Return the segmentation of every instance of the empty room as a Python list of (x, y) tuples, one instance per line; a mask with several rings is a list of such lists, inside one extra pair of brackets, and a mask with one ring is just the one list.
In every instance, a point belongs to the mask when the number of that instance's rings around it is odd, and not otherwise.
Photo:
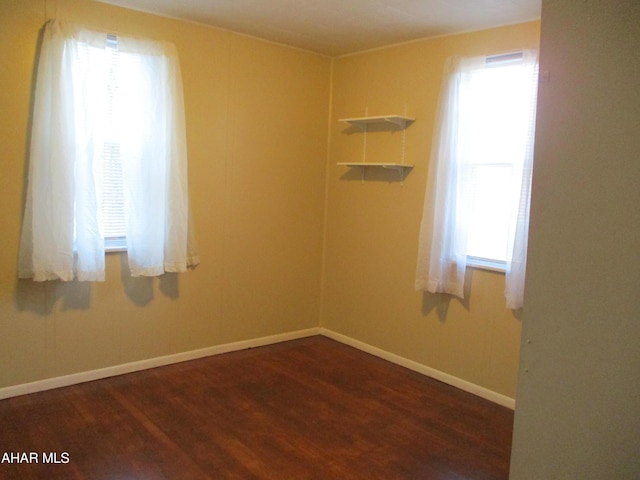
[(271, 479), (631, 479), (640, 477), (640, 389), (639, 198), (640, 4), (629, 0), (600, 1), (279, 0), (0, 0), (0, 157), (3, 167), (0, 192), (0, 478)]

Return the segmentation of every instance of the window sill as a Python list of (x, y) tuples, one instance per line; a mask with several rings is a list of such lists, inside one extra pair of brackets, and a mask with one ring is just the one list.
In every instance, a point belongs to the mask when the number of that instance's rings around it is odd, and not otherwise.
[(105, 240), (105, 253), (111, 253), (126, 252), (127, 250), (126, 237), (106, 237)]
[(506, 262), (497, 260), (488, 259), (477, 257), (467, 256), (467, 266), (473, 268), (491, 271), (502, 273), (506, 273)]

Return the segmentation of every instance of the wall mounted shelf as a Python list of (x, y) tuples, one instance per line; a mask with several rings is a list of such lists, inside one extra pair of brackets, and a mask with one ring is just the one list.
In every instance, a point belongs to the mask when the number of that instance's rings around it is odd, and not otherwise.
[[(401, 182), (403, 182), (407, 170), (413, 169), (413, 165), (408, 165), (404, 163), (406, 136), (406, 128), (414, 122), (415, 118), (404, 116), (406, 115), (385, 115), (381, 116), (370, 116), (339, 119), (339, 121), (359, 128), (363, 133), (363, 160), (360, 162), (340, 162), (336, 165), (351, 167), (353, 168), (358, 167), (362, 167), (362, 181), (364, 182), (366, 167), (376, 167), (395, 170), (399, 173)], [(402, 154), (400, 163), (384, 162), (366, 162), (367, 131), (370, 125), (376, 127), (376, 130), (388, 130), (392, 131), (398, 129), (402, 130)]]
[(403, 164), (399, 163), (363, 162), (338, 162), (337, 165), (340, 166), (353, 167), (351, 168), (360, 167), (364, 169), (371, 167), (375, 167), (393, 170), (397, 171), (400, 175), (400, 180), (403, 181), (405, 176), (406, 171), (413, 168), (413, 165)]
[(368, 125), (375, 124), (383, 124), (387, 123), (392, 124), (404, 130), (412, 123), (416, 120), (413, 118), (401, 115), (386, 115), (382, 116), (378, 116), (350, 118), (341, 119), (338, 121), (356, 126), (365, 131)]

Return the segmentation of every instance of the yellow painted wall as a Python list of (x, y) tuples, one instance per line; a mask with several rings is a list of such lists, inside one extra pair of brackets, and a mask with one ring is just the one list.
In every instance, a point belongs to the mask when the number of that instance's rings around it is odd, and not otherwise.
[[(512, 398), (515, 394), (521, 327), (520, 320), (505, 307), (503, 274), (471, 269), (471, 294), (465, 302), (413, 291), (419, 232), (431, 145), (431, 138), (445, 59), (452, 55), (468, 56), (501, 53), (516, 49), (537, 47), (539, 39), (539, 21), (485, 31), (426, 40), (334, 59), (331, 132), (322, 310), (322, 325), (334, 331)], [(337, 166), (338, 162), (362, 161), (364, 148), (363, 133), (354, 133), (337, 119), (369, 115), (402, 114), (417, 118), (406, 131), (404, 163), (416, 165), (401, 183), (395, 171), (366, 169), (364, 183), (360, 170)], [(366, 162), (402, 161), (402, 132), (368, 132), (366, 143)]]
[[(11, 47), (0, 49), (0, 156), (4, 173), (0, 177), (0, 388), (206, 347), (321, 326), (507, 396), (515, 397), (521, 323), (504, 305), (504, 275), (476, 270), (471, 272), (471, 297), (464, 303), (414, 291), (413, 286), (419, 228), (435, 112), (444, 61), (449, 55), (495, 53), (538, 45), (538, 22), (434, 39), (333, 59), (221, 30), (124, 9), (87, 0), (0, 0), (0, 42)], [(180, 53), (185, 92), (191, 202), (202, 263), (195, 271), (152, 279), (129, 277), (124, 254), (108, 254), (106, 283), (18, 282), (16, 270), (25, 185), (32, 88), (39, 30), (52, 17), (118, 33), (172, 41)], [(362, 134), (346, 134), (337, 118), (404, 112), (418, 119), (406, 132), (406, 162), (416, 165), (401, 185), (395, 172), (367, 172), (366, 179), (335, 163), (362, 159)], [(369, 134), (366, 159), (399, 161), (403, 150), (401, 133)]]
[[(319, 324), (320, 294), (330, 58), (187, 22), (168, 19), (85, 0), (0, 0), (0, 116), (0, 219), (0, 388), (210, 346), (315, 327)], [(37, 283), (17, 279), (17, 257), (25, 189), (26, 164), (34, 68), (39, 32), (46, 20), (52, 17), (118, 33), (171, 41), (178, 47), (185, 89), (190, 191), (201, 262), (196, 271), (154, 278), (131, 278), (126, 270), (123, 254), (108, 254), (106, 283)]]

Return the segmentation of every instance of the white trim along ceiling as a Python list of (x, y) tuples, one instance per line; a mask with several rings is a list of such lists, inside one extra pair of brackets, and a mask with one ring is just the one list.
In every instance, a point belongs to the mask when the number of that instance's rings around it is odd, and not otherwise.
[(329, 56), (338, 56), (417, 39), (479, 30), (540, 19), (541, 0), (99, 0), (104, 2), (132, 9), (195, 22), (225, 29)]

